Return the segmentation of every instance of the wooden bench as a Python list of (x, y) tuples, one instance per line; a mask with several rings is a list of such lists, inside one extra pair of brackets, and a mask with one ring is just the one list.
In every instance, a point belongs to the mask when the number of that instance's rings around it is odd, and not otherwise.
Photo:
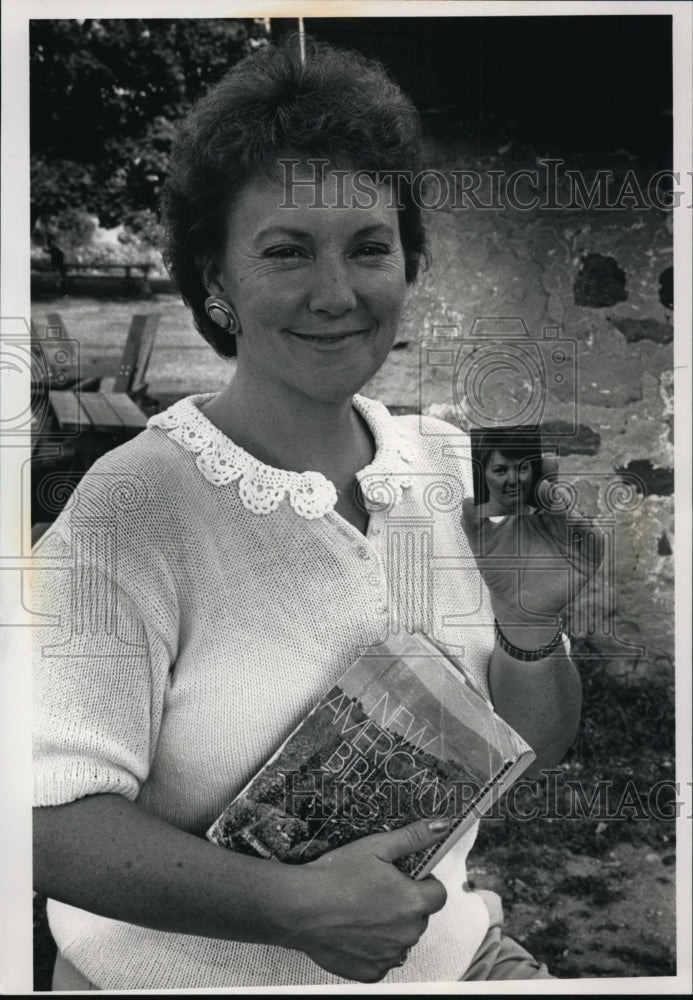
[(46, 339), (51, 345), (48, 358), (44, 359), (48, 366), (48, 382), (47, 387), (49, 404), (59, 429), (70, 435), (84, 431), (92, 431), (127, 436), (137, 433), (146, 426), (147, 417), (133, 400), (144, 396), (147, 387), (146, 375), (159, 322), (159, 314), (136, 315), (132, 318), (122, 357), (114, 376), (112, 389), (102, 391), (101, 381), (112, 375), (112, 368), (98, 370), (85, 379), (79, 379), (79, 363), (76, 341), (66, 337), (66, 327), (59, 313), (52, 313), (47, 315)]
[(66, 278), (69, 286), (70, 280), (76, 277), (96, 278), (104, 276), (104, 271), (110, 278), (110, 272), (117, 271), (123, 271), (123, 288), (125, 292), (131, 291), (137, 279), (137, 274), (141, 275), (141, 291), (151, 296), (151, 288), (149, 284), (149, 273), (154, 269), (154, 265), (150, 263), (130, 263), (108, 262), (96, 264), (67, 264), (66, 269)]
[(126, 293), (131, 292), (138, 282), (140, 291), (146, 295), (151, 295), (151, 287), (149, 283), (149, 273), (156, 268), (153, 263), (126, 263), (120, 262), (90, 263), (66, 262), (59, 270), (54, 267), (42, 269), (43, 273), (55, 274), (60, 280), (61, 291), (67, 292), (71, 289), (75, 278), (97, 279), (107, 277), (111, 277), (113, 272), (119, 272), (122, 279), (122, 290)]

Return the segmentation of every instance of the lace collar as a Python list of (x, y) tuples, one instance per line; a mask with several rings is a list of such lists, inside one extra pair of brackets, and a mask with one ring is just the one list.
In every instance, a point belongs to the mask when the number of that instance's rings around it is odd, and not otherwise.
[[(237, 481), (240, 498), (245, 508), (257, 514), (268, 514), (276, 510), (285, 497), (298, 515), (307, 519), (320, 518), (332, 511), (337, 501), (337, 492), (332, 482), (319, 472), (311, 471), (300, 473), (275, 468), (262, 463), (222, 433), (198, 408), (212, 398), (214, 394), (198, 394), (182, 399), (165, 411), (150, 418), (147, 425), (161, 429), (173, 440), (195, 455), (197, 467), (206, 480), (216, 486), (225, 486)], [(376, 452), (373, 462), (356, 474), (369, 510), (383, 510), (401, 501), (402, 490), (412, 486), (408, 465), (413, 459), (412, 445), (401, 437), (391, 416), (382, 403), (360, 396), (355, 396), (352, 403), (367, 423), (374, 437)]]

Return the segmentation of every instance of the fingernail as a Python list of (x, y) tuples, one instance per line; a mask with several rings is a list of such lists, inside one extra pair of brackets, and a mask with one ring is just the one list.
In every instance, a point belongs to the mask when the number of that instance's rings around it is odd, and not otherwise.
[(442, 832), (450, 828), (450, 821), (445, 818), (441, 818), (430, 821), (428, 825), (430, 831), (436, 833)]

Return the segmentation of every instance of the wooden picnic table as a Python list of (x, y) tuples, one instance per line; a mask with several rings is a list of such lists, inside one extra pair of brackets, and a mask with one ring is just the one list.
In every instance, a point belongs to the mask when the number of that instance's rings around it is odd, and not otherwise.
[(74, 392), (67, 390), (51, 390), (49, 394), (50, 406), (61, 430), (68, 432), (85, 431), (112, 433), (120, 433), (128, 436), (141, 430), (146, 426), (147, 417), (126, 393), (111, 391)]
[[(41, 525), (40, 531), (55, 518), (70, 493), (93, 462), (106, 452), (144, 429), (152, 406), (146, 414), (136, 401), (146, 400), (146, 374), (159, 320), (159, 314), (136, 315), (132, 317), (121, 360), (117, 366), (101, 367), (84, 378), (80, 369), (79, 342), (69, 336), (60, 314), (51, 313), (46, 327), (32, 321), (36, 357), (35, 376), (32, 380), (32, 405), (35, 429), (32, 453), (32, 525)], [(56, 505), (41, 484), (54, 483), (59, 479), (67, 488), (57, 491), (61, 501)]]
[(113, 391), (125, 393), (135, 398), (146, 390), (146, 374), (154, 344), (160, 318), (159, 313), (137, 314), (132, 317), (121, 358), (116, 366), (112, 363), (89, 366), (88, 372), (84, 371), (80, 363), (80, 344), (75, 338), (68, 336), (66, 325), (59, 313), (48, 313), (47, 324), (43, 326), (32, 319), (32, 351), (35, 361), (32, 372), (32, 390), (60, 389), (83, 390), (88, 386), (98, 388), (100, 380), (106, 377), (115, 377)]

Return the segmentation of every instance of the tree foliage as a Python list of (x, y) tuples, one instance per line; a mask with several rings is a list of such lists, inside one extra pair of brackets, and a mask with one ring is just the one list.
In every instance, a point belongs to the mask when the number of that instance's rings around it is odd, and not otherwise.
[(31, 21), (31, 183), (32, 227), (39, 219), (57, 229), (76, 208), (96, 215), (104, 227), (125, 223), (140, 229), (155, 208), (166, 173), (174, 126), (198, 96), (253, 47), (264, 43), (265, 27), (251, 19), (202, 19), (40, 20)]

